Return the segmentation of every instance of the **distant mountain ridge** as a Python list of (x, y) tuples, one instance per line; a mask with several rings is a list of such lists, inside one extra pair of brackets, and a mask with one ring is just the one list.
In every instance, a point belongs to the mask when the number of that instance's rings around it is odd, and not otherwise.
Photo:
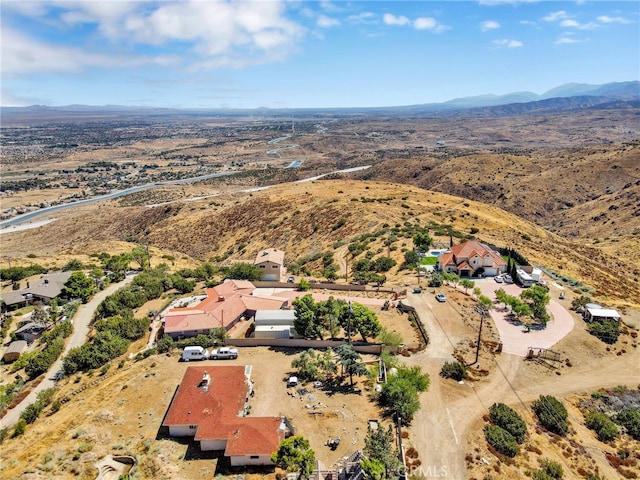
[[(595, 85), (580, 83), (570, 83), (553, 88), (539, 95), (528, 91), (514, 92), (502, 95), (490, 94), (457, 98), (445, 102), (395, 106), (368, 107), (302, 108), (272, 109), (263, 107), (250, 109), (234, 108), (188, 108), (144, 107), (113, 105), (96, 106), (75, 104), (63, 106), (34, 105), (23, 107), (0, 107), (2, 115), (46, 114), (83, 115), (103, 113), (112, 114), (153, 116), (154, 115), (201, 115), (209, 113), (228, 115), (260, 114), (270, 116), (295, 112), (310, 114), (314, 112), (342, 112), (352, 114), (452, 114), (471, 111), (472, 116), (497, 115), (511, 115), (545, 111), (550, 113), (558, 109), (581, 109), (610, 104), (614, 108), (632, 108), (640, 98), (640, 81), (628, 81)], [(624, 102), (631, 102), (631, 106)]]

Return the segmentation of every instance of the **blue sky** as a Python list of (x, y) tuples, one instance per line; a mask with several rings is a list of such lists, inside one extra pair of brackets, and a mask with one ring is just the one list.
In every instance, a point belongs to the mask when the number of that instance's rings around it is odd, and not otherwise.
[(53, 1), (1, 0), (1, 105), (65, 105), (69, 104), (255, 108), (342, 107), (385, 106), (441, 102), (459, 97), (529, 91), (539, 94), (568, 82), (596, 84), (640, 79), (640, 1), (537, 1), (533, 0), (425, 1), (233, 1), (229, 0), (139, 1)]

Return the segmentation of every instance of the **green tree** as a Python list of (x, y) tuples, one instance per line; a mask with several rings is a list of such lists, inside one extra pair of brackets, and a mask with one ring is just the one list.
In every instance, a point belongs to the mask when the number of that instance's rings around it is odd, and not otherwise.
[(366, 366), (362, 360), (360, 355), (354, 350), (352, 345), (348, 344), (342, 344), (334, 350), (338, 357), (338, 362), (342, 368), (342, 372), (348, 374), (350, 379), (350, 384), (353, 388), (353, 375), (362, 376), (367, 375), (368, 372)]
[(317, 302), (315, 306), (316, 315), (318, 320), (322, 325), (322, 328), (327, 331), (332, 339), (336, 337), (340, 331), (340, 318), (344, 315), (347, 308), (347, 303), (343, 300), (338, 300), (331, 296), (325, 301)]
[(130, 267), (131, 257), (129, 253), (122, 253), (122, 254), (110, 256), (108, 254), (102, 257), (103, 268), (111, 273), (110, 277), (114, 281), (119, 281), (125, 278), (126, 273)]
[(138, 264), (140, 270), (144, 270), (149, 267), (149, 256), (147, 248), (141, 245), (138, 245), (132, 250), (130, 255), (132, 261)]
[(427, 232), (423, 232), (417, 233), (413, 236), (413, 242), (416, 249), (420, 250), (425, 251), (429, 249), (433, 241)]
[(303, 437), (299, 436), (293, 436), (285, 439), (281, 442), (277, 451), (271, 455), (271, 460), (279, 467), (288, 471), (300, 471), (300, 478), (308, 478), (311, 474), (315, 466), (315, 452), (311, 449), (309, 441)]
[(461, 285), (465, 290), (465, 294), (467, 294), (469, 288), (473, 288), (474, 286), (474, 282), (471, 280), (464, 278), (466, 279), (461, 279), (460, 283)]
[(264, 271), (258, 267), (252, 264), (244, 262), (237, 262), (228, 267), (222, 267), (221, 270), (225, 277), (230, 279), (254, 281), (258, 281), (262, 279), (264, 275)]
[(541, 323), (546, 325), (550, 318), (546, 310), (546, 306), (550, 300), (550, 295), (546, 289), (539, 285), (535, 285), (522, 292), (521, 297), (524, 300), (529, 304), (533, 317)]
[(296, 299), (292, 303), (294, 310), (294, 327), (297, 333), (303, 337), (312, 339), (317, 338), (324, 339), (322, 334), (323, 328), (317, 315), (317, 307), (310, 293)]
[(338, 266), (334, 264), (332, 264), (325, 267), (323, 269), (323, 276), (330, 282), (335, 281), (338, 277)]
[(379, 273), (383, 273), (388, 271), (398, 263), (392, 258), (383, 256), (384, 257), (379, 257), (374, 260), (371, 265), (372, 270)]
[(413, 250), (409, 250), (404, 253), (405, 266), (407, 268), (415, 268), (420, 262), (420, 258), (418, 254)]
[(45, 327), (49, 325), (49, 318), (47, 313), (41, 303), (36, 303), (30, 317), (32, 322)]
[(385, 466), (380, 460), (366, 458), (362, 460), (361, 465), (367, 479), (374, 480), (383, 480), (387, 479)]
[(365, 306), (356, 302), (352, 302), (349, 308), (345, 310), (345, 315), (343, 315), (343, 328), (347, 329), (351, 328), (359, 332), (365, 342), (367, 341), (367, 338), (374, 338), (378, 336), (382, 327), (377, 318), (376, 314), (371, 310)]
[(84, 267), (83, 262), (79, 260), (80, 259), (72, 258), (62, 267), (62, 271), (73, 271), (82, 270)]
[(304, 351), (293, 360), (291, 364), (292, 368), (296, 369), (298, 377), (303, 380), (316, 381), (325, 381), (337, 372), (337, 367), (332, 350), (328, 349), (322, 353), (312, 349)]
[(79, 298), (84, 304), (92, 297), (95, 292), (95, 285), (92, 279), (88, 277), (81, 271), (74, 271), (65, 284), (63, 291), (63, 295), (68, 298)]
[(375, 475), (379, 474), (381, 464), (383, 477), (375, 477), (384, 479), (397, 478), (395, 474), (402, 466), (395, 448), (394, 435), (390, 425), (388, 429), (381, 428), (373, 429), (369, 427), (365, 439), (365, 447), (363, 452), (369, 462), (368, 466), (369, 470), (364, 469), (368, 474)]

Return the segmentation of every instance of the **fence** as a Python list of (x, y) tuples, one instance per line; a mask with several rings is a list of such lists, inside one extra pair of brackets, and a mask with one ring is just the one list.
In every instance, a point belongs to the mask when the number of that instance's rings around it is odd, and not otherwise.
[[(301, 348), (305, 349), (314, 348), (334, 348), (346, 343), (345, 341), (333, 340), (317, 340), (299, 339), (273, 338), (269, 339), (253, 338), (246, 338), (236, 339), (230, 338), (225, 340), (224, 344), (239, 347), (253, 347), (262, 346), (288, 348)], [(356, 352), (368, 354), (380, 354), (383, 349), (389, 349), (380, 344), (371, 344), (360, 342), (353, 342), (352, 345)]]
[(411, 306), (403, 304), (401, 301), (399, 301), (397, 307), (403, 313), (407, 312), (411, 316), (413, 316), (414, 323), (420, 333), (420, 334), (424, 341), (425, 347), (429, 342), (429, 337), (417, 312), (415, 308)]

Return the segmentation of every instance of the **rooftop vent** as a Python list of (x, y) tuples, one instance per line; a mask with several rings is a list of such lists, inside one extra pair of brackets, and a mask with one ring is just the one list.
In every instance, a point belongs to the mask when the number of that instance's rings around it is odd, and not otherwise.
[(209, 374), (205, 371), (199, 384), (200, 387), (202, 387), (203, 392), (207, 392), (211, 381), (211, 378)]

